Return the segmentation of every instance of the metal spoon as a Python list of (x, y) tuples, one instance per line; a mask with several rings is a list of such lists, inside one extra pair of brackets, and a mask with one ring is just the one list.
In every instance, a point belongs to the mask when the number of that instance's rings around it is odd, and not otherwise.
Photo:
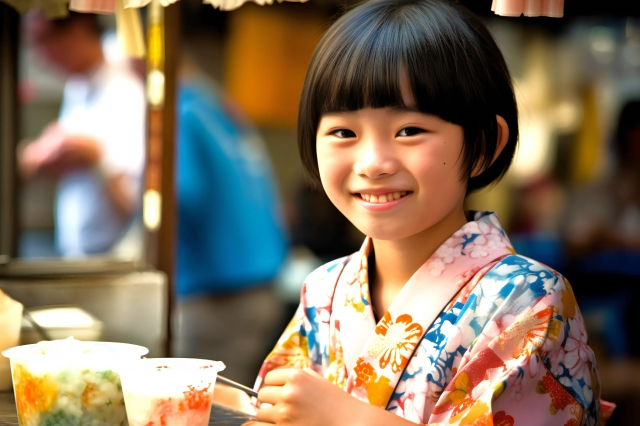
[(226, 385), (233, 387), (242, 391), (246, 393), (250, 396), (257, 398), (258, 397), (258, 393), (252, 389), (248, 387), (229, 379), (219, 375), (217, 375), (217, 381)]

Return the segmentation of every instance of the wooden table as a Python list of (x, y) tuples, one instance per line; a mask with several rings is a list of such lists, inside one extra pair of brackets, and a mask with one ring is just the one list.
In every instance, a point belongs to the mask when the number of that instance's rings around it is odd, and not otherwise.
[[(209, 426), (239, 426), (251, 419), (249, 416), (216, 404), (213, 404), (212, 408)], [(18, 426), (18, 421), (13, 392), (0, 392), (0, 426)]]

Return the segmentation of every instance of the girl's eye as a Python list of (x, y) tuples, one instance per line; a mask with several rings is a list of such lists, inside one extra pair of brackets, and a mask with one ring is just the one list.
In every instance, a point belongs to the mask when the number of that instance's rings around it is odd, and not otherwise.
[(418, 134), (423, 133), (426, 131), (424, 130), (419, 128), (413, 127), (408, 127), (403, 129), (398, 132), (397, 136), (402, 136), (406, 137), (410, 136), (414, 136)]
[(344, 139), (348, 138), (352, 138), (356, 137), (356, 135), (353, 131), (346, 129), (338, 129), (331, 133), (339, 138), (344, 138)]

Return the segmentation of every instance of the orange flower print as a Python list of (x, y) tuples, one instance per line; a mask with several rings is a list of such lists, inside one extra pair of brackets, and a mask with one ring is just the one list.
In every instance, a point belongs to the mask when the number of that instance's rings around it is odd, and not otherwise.
[(493, 426), (514, 426), (515, 421), (513, 417), (509, 415), (507, 415), (505, 411), (498, 411), (493, 417)]
[(355, 383), (357, 387), (362, 387), (367, 383), (375, 381), (377, 377), (375, 370), (371, 364), (367, 362), (365, 362), (363, 358), (358, 358), (354, 371), (356, 374), (356, 378)]
[(423, 329), (421, 325), (417, 323), (413, 323), (411, 315), (405, 314), (401, 315), (394, 321), (387, 311), (375, 330), (377, 335), (376, 339), (369, 349), (369, 355), (375, 358), (379, 358), (379, 362), (380, 368), (385, 369), (391, 362), (391, 368), (394, 373), (399, 373), (403, 370), (423, 334)]
[(379, 376), (376, 381), (371, 381), (365, 385), (365, 389), (367, 394), (367, 398), (370, 404), (374, 406), (382, 407), (386, 406), (393, 392), (394, 388), (390, 386), (390, 379), (384, 376)]
[(518, 358), (523, 355), (529, 355), (532, 349), (536, 349), (543, 344), (549, 328), (549, 323), (553, 314), (553, 307), (549, 307), (541, 311), (536, 312), (530, 311), (507, 328), (499, 338), (500, 349), (511, 349), (513, 358)]
[(298, 332), (292, 332), (288, 338), (284, 341), (279, 343), (267, 357), (266, 362), (271, 366), (270, 369), (275, 368), (306, 368), (310, 367), (307, 338)]
[(370, 403), (375, 406), (384, 407), (386, 406), (392, 393), (393, 393), (394, 388), (390, 386), (390, 379), (384, 376), (385, 375), (378, 376), (373, 366), (361, 357), (356, 362), (354, 369), (356, 375), (355, 386), (362, 388), (366, 391), (367, 397)]

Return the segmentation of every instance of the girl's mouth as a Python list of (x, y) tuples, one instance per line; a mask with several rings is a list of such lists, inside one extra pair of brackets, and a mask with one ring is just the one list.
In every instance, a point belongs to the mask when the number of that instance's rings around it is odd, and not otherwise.
[(382, 194), (354, 193), (355, 197), (372, 204), (381, 204), (391, 202), (403, 198), (412, 193), (412, 191), (398, 191)]

